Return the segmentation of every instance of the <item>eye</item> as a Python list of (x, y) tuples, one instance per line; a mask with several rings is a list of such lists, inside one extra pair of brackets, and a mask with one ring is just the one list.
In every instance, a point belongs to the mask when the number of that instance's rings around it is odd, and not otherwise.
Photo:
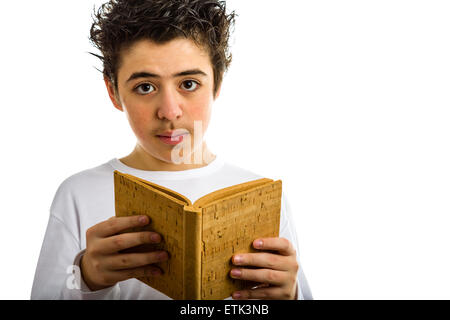
[[(187, 88), (188, 89), (186, 90), (191, 92), (196, 90), (198, 86), (199, 86), (201, 85), (197, 82), (193, 80), (187, 80), (182, 83), (184, 84), (188, 84)], [(194, 89), (191, 88), (194, 87)]]
[(154, 86), (149, 83), (143, 83), (135, 88), (138, 94), (145, 95), (150, 93), (154, 90), (150, 91), (149, 90)]

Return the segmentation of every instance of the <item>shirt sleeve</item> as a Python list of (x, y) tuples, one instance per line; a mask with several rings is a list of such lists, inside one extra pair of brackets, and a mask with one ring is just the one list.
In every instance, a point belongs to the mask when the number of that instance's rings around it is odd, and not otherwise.
[(31, 293), (31, 299), (48, 300), (80, 300), (103, 299), (120, 299), (120, 289), (118, 283), (114, 286), (97, 291), (90, 291), (82, 279), (79, 264), (84, 250), (80, 249), (79, 241), (76, 238), (59, 218), (51, 213), (41, 250), (36, 270)]
[(292, 210), (289, 203), (285, 193), (283, 190), (282, 195), (281, 211), (280, 226), (280, 235), (278, 236), (288, 239), (293, 245), (295, 249), (297, 257), (297, 262), (299, 266), (299, 270), (297, 276), (297, 285), (298, 289), (297, 294), (297, 300), (311, 300), (313, 299), (311, 291), (307, 280), (300, 262), (299, 255), (299, 248), (293, 215)]

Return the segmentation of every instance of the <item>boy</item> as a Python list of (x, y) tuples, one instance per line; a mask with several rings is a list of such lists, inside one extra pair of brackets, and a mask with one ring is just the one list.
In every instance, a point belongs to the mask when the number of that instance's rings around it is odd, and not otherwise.
[[(209, 150), (202, 137), (209, 124), (212, 104), (219, 95), (223, 75), (231, 62), (231, 56), (228, 52), (229, 29), (234, 21), (234, 13), (227, 15), (224, 2), (207, 0), (111, 0), (99, 9), (91, 29), (91, 40), (104, 56), (98, 56), (103, 62), (104, 82), (114, 107), (125, 113), (138, 142), (130, 155), (120, 159), (115, 158), (100, 166), (80, 172), (66, 179), (58, 189), (52, 204), (49, 222), (37, 267), (31, 295), (31, 299), (168, 299), (165, 295), (134, 278), (151, 274), (157, 277), (161, 271), (153, 264), (169, 259), (167, 252), (123, 253), (119, 251), (145, 243), (161, 242), (161, 235), (153, 232), (118, 233), (128, 228), (148, 224), (150, 220), (146, 216), (119, 218), (114, 217), (114, 196), (113, 171), (117, 170), (134, 175), (184, 194), (193, 202), (202, 196), (215, 190), (263, 177), (226, 163)], [(234, 255), (232, 261), (235, 266), (231, 272), (230, 277), (255, 281), (262, 285), (232, 293), (233, 299), (312, 299), (310, 291), (297, 257), (297, 242), (289, 206), (283, 193), (279, 238), (254, 239), (254, 247), (265, 252)], [(182, 161), (176, 159), (181, 154)]]

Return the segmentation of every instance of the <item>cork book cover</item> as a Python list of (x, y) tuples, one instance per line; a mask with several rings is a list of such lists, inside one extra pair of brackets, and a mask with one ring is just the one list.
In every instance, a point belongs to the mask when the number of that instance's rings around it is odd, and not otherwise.
[(144, 245), (133, 248), (134, 252), (157, 250), (166, 250), (169, 254), (169, 260), (156, 264), (162, 271), (163, 275), (137, 278), (157, 290), (176, 300), (220, 300), (231, 296), (233, 291), (251, 287), (251, 282), (231, 278), (229, 274), (232, 267), (231, 257), (237, 253), (259, 252), (252, 247), (253, 241), (258, 238), (279, 236), (282, 187), (282, 181), (263, 178), (228, 187), (214, 191), (200, 198), (193, 203), (185, 196), (167, 188), (128, 174), (115, 170), (114, 176), (115, 210), (117, 217), (136, 215), (148, 215), (151, 220), (150, 224), (144, 227), (130, 229), (125, 232), (152, 231), (159, 233), (162, 239), (161, 243)]

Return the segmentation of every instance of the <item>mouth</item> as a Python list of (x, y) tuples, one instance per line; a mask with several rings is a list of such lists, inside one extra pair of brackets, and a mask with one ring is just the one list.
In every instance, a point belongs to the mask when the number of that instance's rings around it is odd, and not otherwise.
[(181, 136), (185, 135), (188, 133), (183, 130), (178, 129), (174, 131), (170, 131), (164, 132), (161, 134), (157, 135), (157, 137), (175, 138)]
[(158, 139), (165, 144), (170, 145), (176, 145), (182, 142), (183, 141), (183, 137), (187, 134), (181, 134), (177, 135), (169, 136), (161, 135), (157, 135)]
[(157, 135), (157, 137), (172, 138), (176, 138), (184, 135), (186, 134), (181, 134), (177, 135), (172, 135), (174, 136), (168, 135)]

